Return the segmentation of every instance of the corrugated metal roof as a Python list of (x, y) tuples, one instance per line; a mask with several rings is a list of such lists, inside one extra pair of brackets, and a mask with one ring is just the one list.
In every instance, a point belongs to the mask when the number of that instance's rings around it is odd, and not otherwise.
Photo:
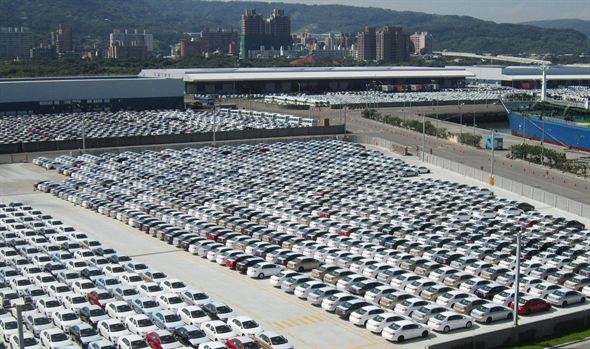
[(463, 68), (404, 67), (280, 67), (276, 68), (227, 68), (205, 69), (149, 69), (141, 71), (140, 76), (179, 79), (187, 81), (240, 81), (263, 80), (293, 80), (326, 79), (373, 79), (423, 77), (439, 78), (443, 77), (469, 77), (474, 75)]
[(66, 100), (109, 99), (130, 98), (180, 97), (184, 95), (184, 84), (183, 80), (163, 79), (130, 79), (97, 79), (63, 80), (19, 81), (0, 81), (0, 103)]

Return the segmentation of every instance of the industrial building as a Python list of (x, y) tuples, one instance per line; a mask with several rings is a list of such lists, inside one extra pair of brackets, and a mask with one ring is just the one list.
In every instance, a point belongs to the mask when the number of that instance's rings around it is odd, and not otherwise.
[[(491, 66), (469, 66), (461, 67), (474, 74), (466, 79), (469, 81), (487, 83), (526, 89), (541, 89), (542, 71), (540, 66)], [(569, 86), (590, 86), (590, 66), (550, 66), (547, 72), (547, 84), (548, 88), (557, 88)]]
[(5, 115), (83, 111), (114, 111), (124, 109), (134, 110), (183, 108), (184, 83), (178, 79), (144, 78), (133, 76), (121, 76), (119, 77), (79, 77), (57, 78), (21, 79), (0, 79), (0, 116)]
[(251, 68), (184, 69), (143, 69), (139, 76), (182, 80), (185, 84), (185, 91), (187, 95), (205, 94), (252, 94), (275, 93), (319, 93), (331, 91), (360, 91), (376, 88), (381, 85), (435, 85), (439, 88), (453, 88), (463, 86), (466, 78), (474, 75), (463, 68), (396, 67), (381, 67), (349, 67)]

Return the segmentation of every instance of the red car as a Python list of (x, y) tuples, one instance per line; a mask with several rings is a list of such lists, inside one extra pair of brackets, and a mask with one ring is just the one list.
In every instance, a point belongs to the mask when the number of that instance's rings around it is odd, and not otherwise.
[(146, 334), (145, 339), (152, 349), (163, 349), (164, 347), (169, 348), (177, 348), (182, 346), (170, 332), (166, 330), (159, 330), (151, 332)]
[[(547, 311), (551, 308), (551, 304), (540, 298), (524, 297), (519, 300), (518, 313), (522, 315), (527, 315), (533, 313)], [(514, 304), (512, 301), (510, 304), (510, 308), (514, 309)]]
[(245, 254), (241, 254), (239, 255), (227, 258), (226, 261), (226, 266), (231, 269), (234, 270), (236, 269), (237, 263), (247, 258), (253, 257), (251, 255)]
[(239, 336), (241, 337), (236, 337), (228, 340), (225, 344), (229, 349), (259, 349), (262, 347), (256, 341), (251, 338), (247, 336)]
[(90, 303), (99, 306), (104, 309), (106, 305), (110, 302), (115, 301), (115, 299), (112, 294), (108, 291), (104, 290), (96, 290), (87, 294), (87, 298)]

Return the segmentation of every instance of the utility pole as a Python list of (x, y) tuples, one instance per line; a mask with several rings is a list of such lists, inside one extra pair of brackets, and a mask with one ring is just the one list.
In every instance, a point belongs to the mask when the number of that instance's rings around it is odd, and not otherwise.
[(425, 134), (425, 114), (423, 114), (422, 117), (422, 129), (423, 133), (422, 138), (422, 160), (424, 163), (425, 159), (425, 145), (426, 141)]
[(476, 131), (476, 118), (475, 103), (475, 99), (473, 102), (474, 106), (473, 115), (473, 135), (475, 135)]
[[(217, 107), (214, 103), (213, 125), (213, 137), (212, 142), (214, 148), (216, 145), (216, 134), (217, 116)], [(252, 112), (250, 109), (250, 113)]]
[(541, 165), (544, 165), (544, 151), (545, 133), (545, 126), (544, 117), (541, 117), (542, 125), (542, 132), (541, 151)]
[(22, 310), (23, 306), (22, 304), (18, 304), (16, 305), (17, 317), (18, 332), (19, 344), (19, 349), (23, 349), (25, 348), (24, 343), (24, 325), (22, 315)]
[(491, 158), (490, 171), (489, 184), (493, 186), (495, 184), (494, 175), (494, 164), (495, 136), (495, 130), (491, 129)]
[(514, 291), (515, 295), (514, 296), (513, 323), (514, 327), (518, 326), (518, 309), (519, 299), (520, 267), (520, 253), (521, 237), (521, 233), (525, 230), (524, 226), (518, 228), (517, 232), (516, 241), (516, 255), (515, 276)]

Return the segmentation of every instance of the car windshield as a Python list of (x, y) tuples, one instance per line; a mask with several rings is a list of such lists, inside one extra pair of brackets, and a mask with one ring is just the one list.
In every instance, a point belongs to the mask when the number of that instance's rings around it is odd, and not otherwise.
[(565, 296), (565, 292), (561, 291), (562, 290), (558, 290), (554, 292), (553, 291), (553, 295), (560, 297), (561, 297)]
[(90, 312), (90, 316), (94, 317), (103, 316), (106, 314), (102, 309), (92, 309)]
[(147, 288), (149, 292), (158, 292), (162, 291), (162, 288), (160, 286), (156, 285), (151, 285), (153, 286), (148, 286)]
[(397, 324), (392, 324), (388, 327), (394, 330), (396, 330), (400, 329), (401, 326)]
[(152, 325), (152, 321), (146, 318), (142, 318), (137, 321), (138, 326), (141, 327), (147, 327)]
[(74, 313), (64, 313), (62, 316), (63, 321), (73, 321), (78, 319), (77, 315)]
[(35, 338), (27, 337), (28, 338), (24, 338), (24, 345), (25, 347), (32, 346), (36, 346), (38, 344), (36, 339)]
[(114, 323), (109, 326), (110, 331), (112, 332), (116, 332), (125, 331), (126, 329), (126, 328), (123, 324), (119, 323)]
[(50, 324), (51, 322), (48, 318), (44, 317), (38, 317), (33, 320), (34, 325), (40, 326)]
[(220, 306), (218, 307), (217, 308), (217, 312), (221, 314), (227, 313), (231, 313), (233, 311), (230, 307), (226, 306)]
[(251, 342), (242, 343), (242, 345), (243, 349), (259, 349), (261, 348), (259, 344), (258, 343), (254, 341), (249, 341)]
[(117, 285), (119, 284), (119, 281), (116, 279), (106, 279), (104, 283), (108, 286)]
[(80, 331), (81, 336), (84, 337), (88, 337), (97, 335), (97, 331), (92, 328), (85, 328)]
[(68, 339), (68, 337), (63, 333), (55, 333), (50, 336), (51, 340), (51, 342), (58, 342), (67, 341)]
[(137, 293), (139, 292), (135, 289), (132, 288), (128, 289), (123, 290), (123, 295), (127, 296), (131, 296), (139, 294)]
[(259, 326), (254, 320), (243, 321), (242, 324), (243, 328), (248, 329), (255, 328)]
[(227, 333), (231, 332), (233, 330), (230, 327), (224, 324), (225, 325), (220, 325), (215, 327), (216, 333), (220, 334)]
[(445, 316), (441, 314), (438, 314), (433, 317), (436, 319), (442, 321), (443, 321), (447, 318)]
[(176, 342), (176, 340), (174, 336), (170, 335), (163, 335), (159, 337), (162, 344), (167, 344)]
[(176, 296), (172, 297), (169, 297), (168, 299), (168, 303), (171, 304), (179, 304), (183, 302), (183, 301), (180, 297)]
[(206, 335), (203, 331), (197, 330), (191, 330), (187, 331), (187, 333), (188, 338), (191, 339), (202, 338), (206, 336)]
[(84, 303), (86, 302), (86, 298), (82, 296), (78, 297), (73, 297), (72, 299), (72, 303), (75, 304), (79, 304)]
[(10, 322), (5, 322), (4, 325), (5, 329), (14, 329), (18, 328), (18, 323), (15, 321), (8, 321)]
[(176, 314), (171, 314), (164, 316), (165, 321), (168, 322), (176, 322), (180, 321), (180, 317)]
[(134, 340), (136, 341), (131, 341), (131, 348), (134, 349), (138, 349), (147, 348), (148, 346), (144, 340)]
[(357, 310), (356, 313), (360, 314), (361, 315), (365, 314), (368, 310), (364, 308), (361, 308)]
[(484, 313), (488, 312), (490, 310), (486, 307), (484, 306), (481, 306), (477, 307), (477, 310)]
[(272, 345), (280, 345), (288, 343), (287, 339), (285, 337), (281, 336), (278, 336), (270, 338), (271, 340)]
[(192, 318), (198, 318), (205, 317), (206, 315), (204, 311), (200, 310), (193, 310), (195, 311), (191, 311), (190, 314)]
[(171, 284), (172, 288), (183, 288), (187, 286), (182, 282), (174, 282)]
[(120, 305), (116, 307), (117, 311), (120, 312), (128, 312), (132, 311), (132, 310), (129, 305), (125, 304), (124, 305)]
[(159, 306), (157, 302), (152, 300), (148, 300), (143, 302), (143, 308), (152, 308), (157, 307)]
[(45, 307), (48, 308), (60, 307), (62, 305), (56, 300), (51, 300), (46, 302), (45, 303)]
[(70, 292), (70, 290), (68, 286), (57, 286), (59, 287), (55, 287), (57, 288), (55, 289), (57, 293), (63, 293)]

